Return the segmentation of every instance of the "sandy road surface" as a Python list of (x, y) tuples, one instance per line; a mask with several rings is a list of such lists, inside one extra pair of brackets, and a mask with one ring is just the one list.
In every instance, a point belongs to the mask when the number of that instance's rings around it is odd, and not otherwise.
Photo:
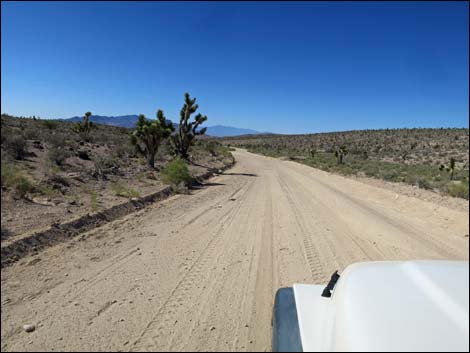
[[(115, 350), (130, 351), (153, 350), (270, 350), (271, 308), (276, 289), (297, 282), (324, 283), (333, 271), (358, 261), (390, 259), (468, 259), (468, 212), (460, 212), (313, 169), (293, 162), (283, 161), (236, 151), (237, 165), (223, 175), (213, 178), (207, 186), (189, 195), (179, 195), (42, 252), (2, 271), (2, 296), (1, 339), (2, 351), (23, 350)], [(22, 324), (36, 324), (36, 331), (28, 334), (22, 330)]]

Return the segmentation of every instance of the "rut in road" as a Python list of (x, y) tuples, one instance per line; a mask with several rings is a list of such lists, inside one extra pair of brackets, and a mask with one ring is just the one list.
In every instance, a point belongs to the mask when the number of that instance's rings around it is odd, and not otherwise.
[[(332, 273), (358, 261), (424, 259), (468, 259), (468, 203), (466, 212), (448, 209), (417, 199), (403, 196), (398, 199), (390, 191), (313, 169), (293, 162), (264, 157), (238, 150), (234, 154), (238, 162), (233, 169), (212, 179), (207, 185), (189, 195), (178, 195), (52, 248), (2, 270), (2, 351), (32, 350), (202, 351), (271, 350), (271, 312), (276, 289), (298, 283), (325, 283)], [(26, 335), (17, 324), (32, 323), (38, 324), (36, 332)]]

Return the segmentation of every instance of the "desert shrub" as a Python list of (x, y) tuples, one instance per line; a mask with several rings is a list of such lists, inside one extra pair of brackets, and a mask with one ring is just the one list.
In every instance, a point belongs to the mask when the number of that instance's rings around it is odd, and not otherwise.
[(62, 166), (67, 158), (70, 157), (70, 152), (64, 148), (62, 147), (51, 147), (47, 153), (48, 160), (59, 166)]
[(42, 125), (51, 130), (57, 129), (58, 125), (58, 122), (53, 120), (42, 120)]
[(66, 135), (62, 133), (53, 133), (48, 139), (48, 141), (51, 146), (59, 148), (60, 147), (64, 147), (66, 146), (68, 141), (67, 140)]
[(15, 189), (19, 196), (24, 198), (28, 192), (29, 193), (34, 192), (34, 186), (30, 180), (26, 177), (22, 175), (20, 175), (16, 180), (15, 185)]
[(95, 191), (91, 191), (89, 195), (90, 195), (90, 207), (92, 211), (97, 211), (99, 206), (99, 202), (98, 195)]
[(51, 198), (57, 195), (58, 194), (58, 190), (52, 186), (45, 184), (41, 184), (43, 185), (38, 185), (37, 189), (38, 193), (39, 193), (48, 197), (52, 197)]
[(38, 186), (38, 191), (43, 194), (49, 196), (56, 195), (58, 191), (64, 194), (69, 186), (70, 188), (70, 183), (69, 179), (64, 176), (59, 174), (55, 171), (50, 170), (47, 174), (47, 178)]
[(463, 198), (468, 200), (469, 198), (469, 184), (468, 180), (464, 181), (460, 181), (459, 183), (451, 183), (448, 187), (448, 194), (454, 197), (458, 197)]
[(432, 189), (432, 186), (428, 180), (423, 178), (418, 178), (417, 183), (417, 185), (419, 188), (428, 190)]
[(18, 133), (6, 137), (4, 143), (6, 148), (13, 157), (17, 160), (22, 160), (25, 158), (26, 154), (26, 146), (27, 142), (23, 135), (22, 135)]
[(355, 174), (354, 169), (349, 166), (343, 166), (343, 167), (339, 169), (340, 173), (347, 176)]
[(23, 175), (22, 171), (10, 164), (2, 163), (1, 168), (1, 183), (2, 187), (8, 187), (13, 188), (20, 197), (25, 197), (29, 193), (34, 192), (35, 188), (33, 184), (30, 179)]
[(217, 142), (213, 141), (208, 141), (204, 143), (203, 142), (204, 149), (212, 156), (217, 156), (219, 147)]
[(191, 185), (192, 178), (189, 171), (188, 167), (185, 161), (181, 158), (177, 158), (167, 164), (161, 171), (162, 179), (166, 184), (177, 185), (183, 183), (186, 187)]
[(119, 183), (115, 183), (111, 185), (111, 188), (115, 194), (117, 196), (129, 198), (138, 197), (140, 196), (140, 193), (136, 190), (132, 188), (124, 186), (123, 184)]
[(363, 170), (366, 176), (370, 177), (374, 177), (378, 175), (379, 171), (378, 172), (378, 167), (373, 165), (369, 165)]
[(39, 129), (38, 129), (34, 127), (28, 127), (30, 128), (26, 128), (23, 132), (24, 137), (28, 140), (32, 140), (39, 139), (41, 135)]
[(113, 148), (112, 155), (117, 158), (124, 158), (128, 156), (132, 156), (136, 155), (135, 151), (135, 147), (128, 143), (129, 142), (123, 142), (125, 143), (120, 143), (115, 145)]
[(119, 164), (117, 159), (112, 157), (113, 156), (97, 156), (94, 161), (94, 169), (93, 174), (96, 178), (100, 178), (105, 179), (107, 174), (117, 174), (117, 173), (119, 169)]
[(4, 187), (12, 186), (11, 185), (17, 171), (17, 168), (16, 168), (12, 165), (6, 163), (2, 163), (1, 166), (1, 186)]
[(381, 173), (381, 177), (385, 180), (390, 181), (397, 181), (399, 177), (399, 171), (392, 169), (387, 169)]
[(93, 143), (97, 140), (95, 135), (90, 132), (81, 131), (77, 131), (77, 132), (79, 139), (80, 140), (84, 142), (88, 142)]
[(62, 175), (55, 173), (49, 176), (47, 180), (48, 183), (54, 185), (59, 185), (68, 187), (70, 186), (70, 182), (68, 178)]

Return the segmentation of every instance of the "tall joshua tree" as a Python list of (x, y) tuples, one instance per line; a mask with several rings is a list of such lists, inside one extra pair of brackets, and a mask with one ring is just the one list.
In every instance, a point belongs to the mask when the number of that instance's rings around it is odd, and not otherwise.
[(74, 131), (78, 133), (82, 133), (85, 138), (87, 138), (89, 133), (94, 126), (92, 122), (90, 120), (92, 113), (87, 111), (83, 117), (83, 121), (82, 122), (78, 122), (73, 128)]
[(449, 169), (451, 173), (450, 180), (453, 180), (454, 176), (455, 164), (455, 159), (456, 158), (452, 157), (451, 156), (450, 161)]
[(88, 133), (92, 126), (92, 122), (89, 121), (90, 118), (92, 114), (91, 112), (86, 112), (83, 118), (83, 123), (84, 131)]
[(136, 147), (137, 151), (146, 157), (149, 167), (154, 168), (155, 156), (162, 141), (170, 136), (174, 130), (172, 122), (166, 119), (162, 110), (157, 110), (157, 120), (147, 120), (143, 114), (139, 115), (136, 127), (131, 136), (131, 143)]
[(440, 165), (439, 170), (441, 171), (446, 170), (446, 171), (451, 173), (450, 178), (450, 180), (453, 180), (454, 176), (455, 167), (455, 163), (456, 161), (454, 157), (451, 157), (450, 160), (449, 166), (447, 167), (443, 164)]
[(205, 134), (207, 128), (202, 128), (198, 130), (199, 126), (207, 120), (207, 117), (199, 113), (195, 116), (193, 121), (190, 121), (191, 114), (195, 113), (198, 108), (198, 104), (195, 104), (196, 98), (191, 99), (189, 93), (185, 93), (185, 102), (180, 112), (180, 120), (177, 133), (172, 136), (172, 141), (176, 154), (187, 160), (189, 157), (189, 149), (194, 144), (196, 136)]

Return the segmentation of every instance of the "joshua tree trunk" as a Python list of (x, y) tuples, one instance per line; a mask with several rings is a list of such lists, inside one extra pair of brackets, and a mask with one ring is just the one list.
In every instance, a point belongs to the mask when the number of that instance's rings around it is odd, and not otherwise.
[(155, 153), (151, 154), (149, 152), (149, 155), (147, 157), (147, 163), (150, 168), (154, 169), (155, 161)]

